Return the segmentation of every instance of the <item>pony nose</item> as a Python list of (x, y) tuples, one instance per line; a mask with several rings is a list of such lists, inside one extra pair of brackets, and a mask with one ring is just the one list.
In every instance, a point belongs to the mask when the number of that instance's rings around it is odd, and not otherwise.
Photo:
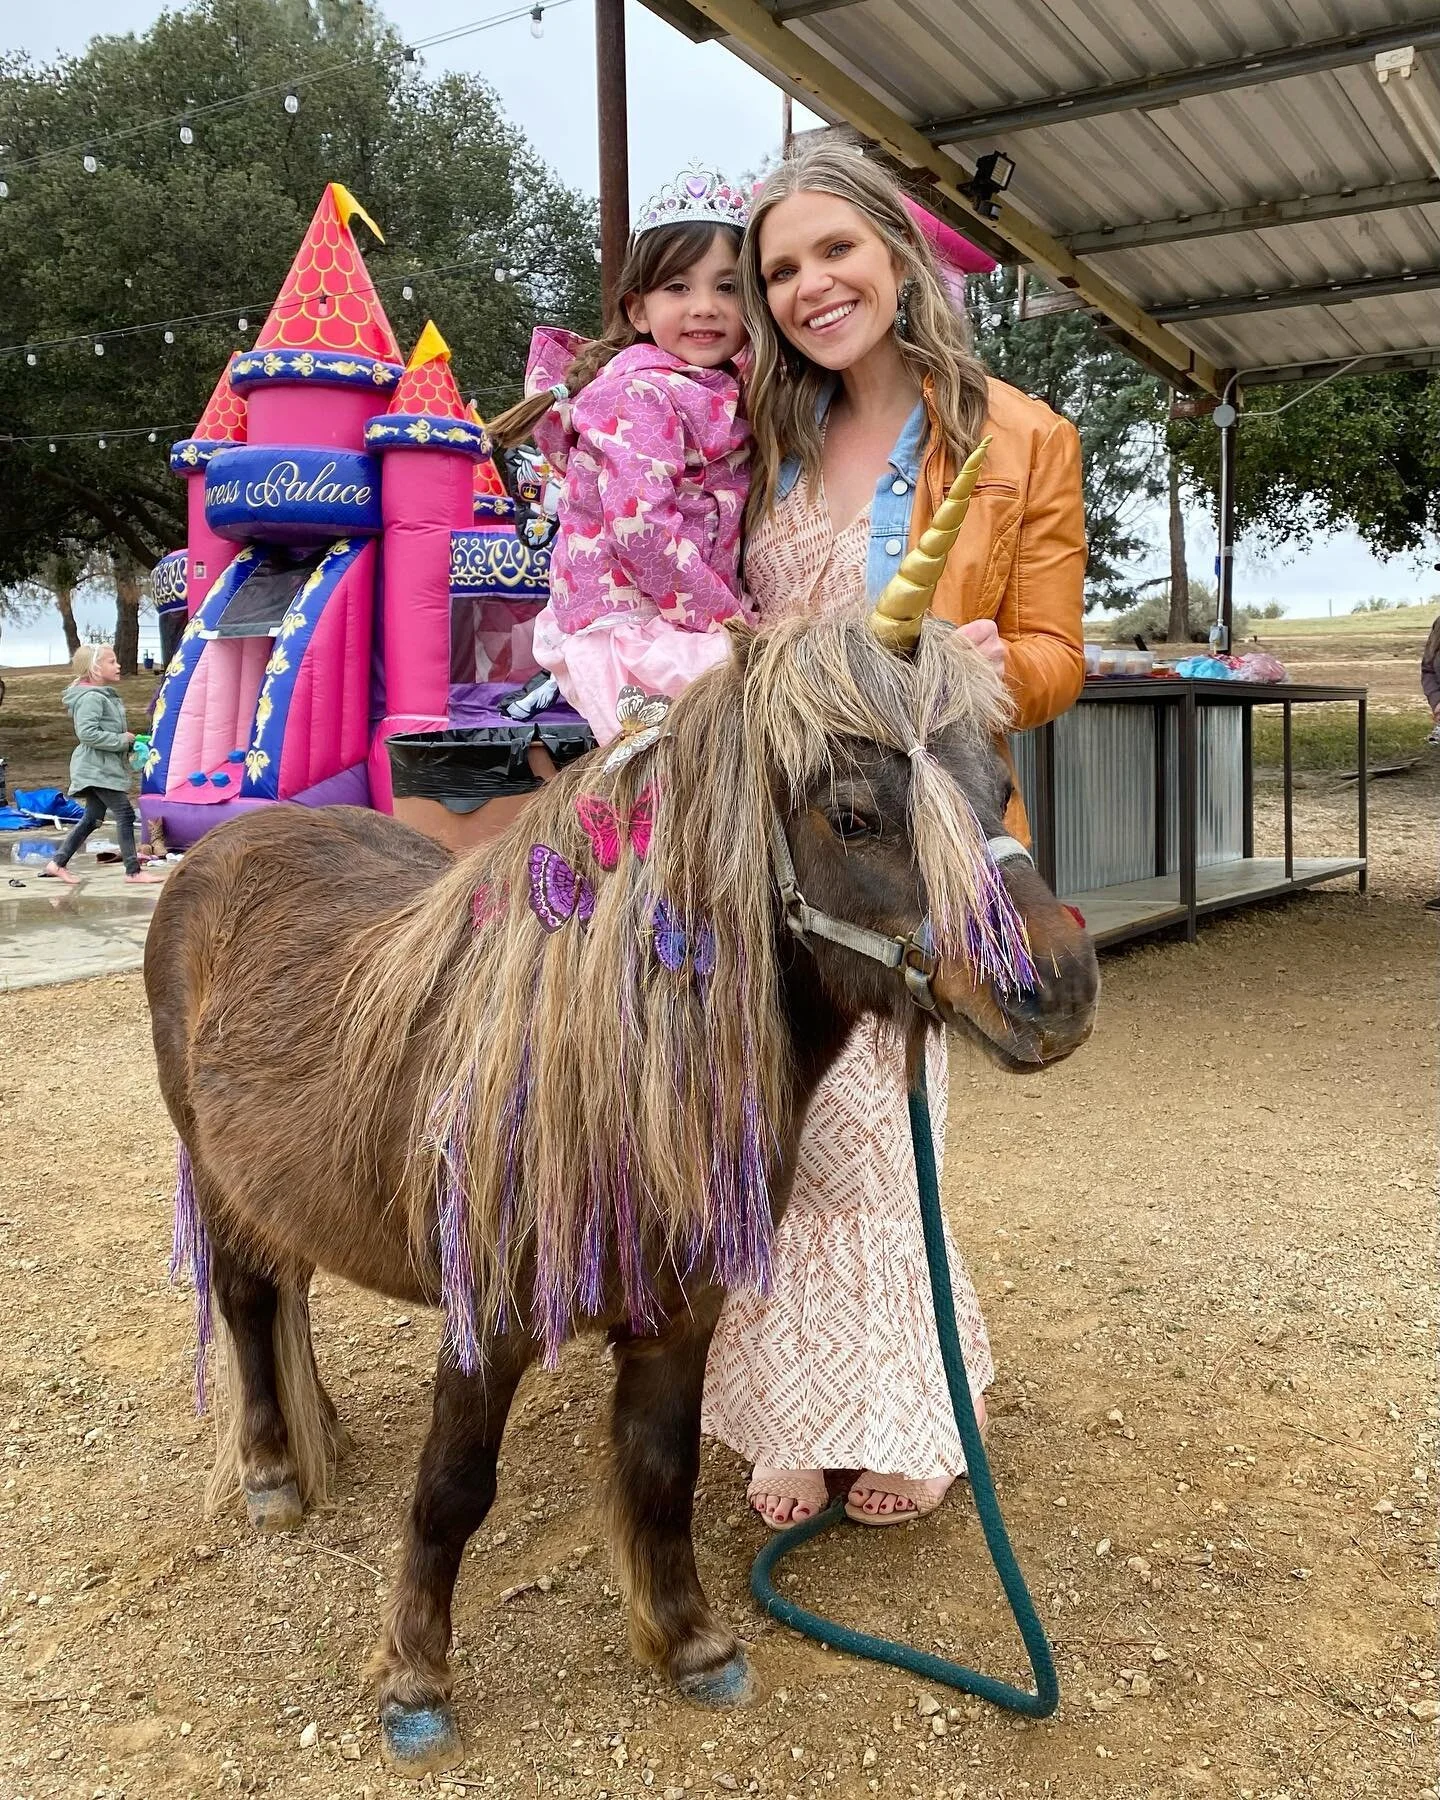
[(1043, 1045), (1047, 1058), (1077, 1046), (1089, 1034), (1098, 990), (1098, 973), (1093, 956), (1066, 956), (1048, 969), (1037, 987), (1006, 995), (1002, 1008), (1014, 1026), (1035, 1034)]

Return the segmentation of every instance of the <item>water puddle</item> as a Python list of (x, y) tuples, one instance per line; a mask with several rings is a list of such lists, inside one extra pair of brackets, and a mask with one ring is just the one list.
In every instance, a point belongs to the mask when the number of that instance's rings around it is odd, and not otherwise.
[(70, 890), (27, 876), (22, 890), (0, 885), (0, 992), (137, 969), (141, 964), (149, 923), (159, 888), (136, 890), (99, 882)]

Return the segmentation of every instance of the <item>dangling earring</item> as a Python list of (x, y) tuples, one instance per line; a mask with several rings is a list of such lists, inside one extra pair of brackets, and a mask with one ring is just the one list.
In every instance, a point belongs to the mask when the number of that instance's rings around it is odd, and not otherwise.
[(897, 337), (903, 340), (908, 340), (910, 336), (910, 301), (915, 285), (913, 280), (906, 279), (899, 289), (897, 310), (894, 323), (894, 329)]

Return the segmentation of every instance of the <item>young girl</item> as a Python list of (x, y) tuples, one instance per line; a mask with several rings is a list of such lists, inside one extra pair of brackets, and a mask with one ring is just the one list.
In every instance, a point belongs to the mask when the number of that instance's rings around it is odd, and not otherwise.
[(746, 200), (717, 174), (697, 167), (686, 171), (645, 207), (632, 234), (619, 284), (621, 303), (611, 332), (594, 344), (548, 326), (535, 331), (527, 372), (529, 399), (499, 417), (488, 429), (502, 448), (532, 436), (562, 478), (558, 529), (552, 550), (550, 602), (535, 621), (534, 655), (604, 743), (618, 734), (618, 695), (625, 686), (672, 697), (729, 653), (721, 622), (745, 609), (738, 573), (740, 531), (748, 487), (749, 436), (733, 361), (746, 342), (734, 279)]
[(134, 811), (128, 793), (131, 777), (128, 755), (136, 736), (128, 729), (124, 705), (113, 685), (121, 678), (118, 660), (111, 645), (84, 646), (75, 652), (72, 664), (76, 678), (61, 697), (70, 712), (78, 741), (70, 766), (70, 794), (85, 801), (85, 812), (43, 873), (75, 886), (79, 880), (67, 869), (71, 859), (109, 812), (116, 824), (127, 884), (156, 883), (163, 878), (142, 869), (136, 847)]

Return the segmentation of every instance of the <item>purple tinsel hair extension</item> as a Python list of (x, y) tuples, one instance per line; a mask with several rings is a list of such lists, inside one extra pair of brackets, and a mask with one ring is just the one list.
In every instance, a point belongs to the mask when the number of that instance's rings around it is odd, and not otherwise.
[(468, 1076), (441, 1149), (442, 1174), (439, 1201), (439, 1225), (442, 1303), (446, 1324), (445, 1339), (462, 1374), (474, 1374), (481, 1364), (475, 1300), (475, 1284), (470, 1235), (471, 1215), (470, 1200), (464, 1177), (465, 1147), (469, 1132), (473, 1087)]
[(196, 1200), (191, 1159), (183, 1140), (178, 1147), (171, 1256), (168, 1271), (170, 1281), (176, 1281), (188, 1265), (195, 1289), (196, 1311), (195, 1407), (198, 1416), (206, 1411), (206, 1368), (208, 1351), (213, 1338), (212, 1286), (210, 1240)]
[(606, 1239), (603, 1189), (597, 1168), (592, 1164), (587, 1181), (586, 1202), (586, 1220), (579, 1273), (578, 1302), (585, 1314), (595, 1318), (603, 1307), (603, 1280)]
[[(637, 1333), (654, 1329), (654, 1307), (644, 1264), (634, 1186), (628, 1122), (622, 1119), (616, 1149), (613, 1194), (616, 1257), (619, 1263), (624, 1301), (631, 1330)], [(628, 1070), (630, 1045), (635, 1033), (635, 999), (639, 985), (639, 934), (632, 932), (622, 981), (621, 1004), (620, 1091), (629, 1094)]]
[(575, 1291), (573, 1279), (568, 1279), (562, 1266), (555, 1232), (542, 1230), (537, 1219), (537, 1243), (532, 1316), (540, 1335), (542, 1350), (542, 1367), (549, 1371), (558, 1367), (561, 1347), (569, 1336), (573, 1326)]
[(496, 1331), (505, 1333), (510, 1325), (510, 1305), (507, 1280), (509, 1253), (513, 1236), (520, 1175), (520, 1154), (521, 1136), (528, 1107), (531, 1088), (531, 1040), (527, 1030), (516, 1080), (506, 1101), (504, 1113), (504, 1145), (505, 1167), (501, 1193), (497, 1256), (501, 1279), (496, 1312)]
[(979, 882), (977, 911), (967, 916), (964, 925), (965, 952), (978, 980), (988, 980), (1004, 992), (1032, 990), (1040, 985), (1029, 947), (1028, 934), (997, 864), (987, 851)]

